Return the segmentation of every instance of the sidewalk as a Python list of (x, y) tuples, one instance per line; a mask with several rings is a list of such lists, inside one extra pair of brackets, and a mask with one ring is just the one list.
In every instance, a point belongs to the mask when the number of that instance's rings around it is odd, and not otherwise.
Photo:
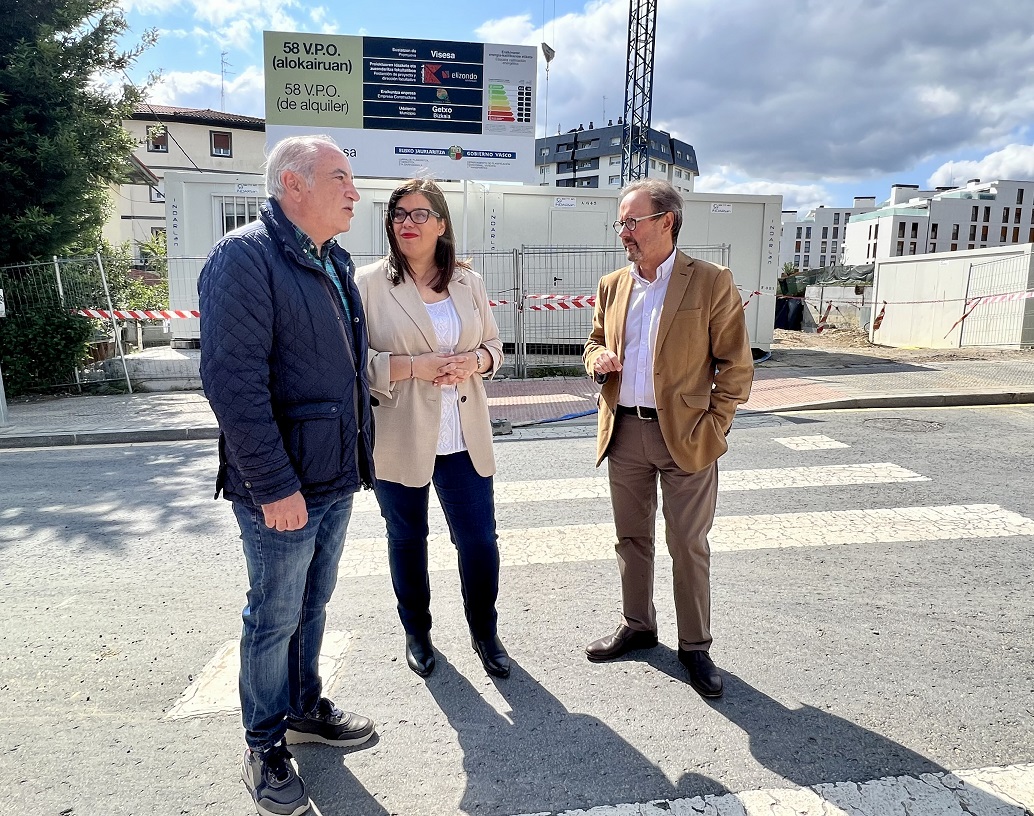
[[(986, 354), (983, 359), (950, 359), (950, 353), (918, 361), (879, 355), (881, 351), (869, 349), (864, 354), (849, 349), (775, 348), (771, 359), (757, 365), (751, 399), (740, 410), (753, 413), (838, 408), (890, 408), (1024, 403), (1034, 403), (1034, 354)], [(211, 439), (218, 436), (215, 420), (201, 391), (132, 394), (128, 395), (69, 397), (9, 404), (9, 424), (0, 428), (0, 448)], [(594, 425), (596, 387), (587, 377), (522, 380), (497, 380), (486, 382), (492, 419), (506, 419), (513, 428), (540, 423)]]

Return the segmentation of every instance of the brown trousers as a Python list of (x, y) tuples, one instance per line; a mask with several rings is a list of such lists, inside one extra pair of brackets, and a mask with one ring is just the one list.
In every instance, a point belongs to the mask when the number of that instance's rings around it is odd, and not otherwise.
[(658, 422), (641, 420), (633, 416), (618, 416), (607, 453), (610, 488), (617, 538), (616, 550), (622, 588), (623, 614), (626, 625), (635, 630), (657, 631), (656, 613), (653, 601), (657, 480), (659, 474), (668, 549), (673, 561), (674, 596), (680, 648), (684, 650), (708, 650), (712, 642), (710, 626), (710, 552), (707, 537), (714, 521), (718, 482), (717, 461), (696, 474), (682, 471), (671, 457), (664, 442)]

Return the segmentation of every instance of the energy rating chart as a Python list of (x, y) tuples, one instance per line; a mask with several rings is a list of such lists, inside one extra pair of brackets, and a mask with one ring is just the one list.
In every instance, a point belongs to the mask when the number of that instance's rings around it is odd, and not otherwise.
[(489, 106), (488, 111), (488, 121), (493, 122), (531, 122), (531, 86), (523, 85), (514, 86), (501, 83), (490, 83), (488, 87)]
[(334, 136), (361, 174), (400, 177), (428, 171), (452, 178), (516, 181), (533, 181), (537, 50), (529, 46), (312, 34), (265, 32), (267, 142), (271, 143), (287, 135), (320, 131)]

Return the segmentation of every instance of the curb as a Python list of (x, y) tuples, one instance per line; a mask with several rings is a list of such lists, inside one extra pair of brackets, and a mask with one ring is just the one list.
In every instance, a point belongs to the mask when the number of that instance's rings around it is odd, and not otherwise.
[(190, 441), (217, 439), (219, 434), (217, 426), (208, 428), (186, 428), (125, 430), (113, 431), (98, 431), (10, 436), (0, 436), (0, 449), (118, 444), (149, 442)]
[[(878, 408), (958, 407), (1021, 404), (1034, 404), (1034, 391), (1008, 391), (1003, 392), (949, 393), (928, 393), (870, 396), (791, 404), (772, 408), (744, 410), (744, 415), (777, 414), (791, 412)], [(157, 428), (134, 430), (96, 431), (30, 434), (15, 436), (0, 436), (0, 449), (30, 448), (210, 440), (219, 438), (219, 428), (214, 426), (189, 428)], [(508, 420), (496, 420), (493, 424), (493, 436), (504, 437), (500, 441), (518, 441), (536, 431), (544, 431), (546, 427), (572, 427), (555, 423), (512, 426)], [(591, 423), (584, 423), (587, 429)]]
[(760, 410), (751, 410), (750, 413), (779, 413), (783, 412), (878, 408), (959, 407), (1034, 403), (1034, 392), (1017, 392), (936, 393), (905, 394), (859, 397), (801, 403)]

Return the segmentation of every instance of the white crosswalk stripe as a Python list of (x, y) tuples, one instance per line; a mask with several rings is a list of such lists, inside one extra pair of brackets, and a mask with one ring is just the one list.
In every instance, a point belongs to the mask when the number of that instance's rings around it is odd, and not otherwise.
[(916, 777), (890, 777), (861, 783), (849, 782), (816, 785), (809, 788), (756, 790), (723, 795), (674, 800), (657, 800), (644, 803), (594, 807), (590, 809), (526, 814), (521, 816), (680, 816), (890, 816), (894, 814), (921, 814), (925, 816), (1027, 816), (1034, 811), (1034, 763), (925, 774)]
[[(993, 504), (922, 507), (730, 516), (717, 517), (709, 537), (712, 553), (775, 548), (879, 544), (1006, 537), (1034, 534), (1034, 521)], [(499, 547), (503, 566), (606, 560), (613, 557), (615, 531), (612, 522), (596, 524), (570, 525), (499, 530)], [(353, 576), (387, 574), (386, 540), (382, 538), (363, 538), (347, 540), (339, 574)], [(454, 569), (456, 556), (447, 533), (439, 533), (429, 539), (429, 570)], [(663, 540), (663, 524), (658, 525), (657, 539)]]
[(793, 450), (825, 450), (850, 447), (849, 445), (833, 439), (824, 435), (810, 435), (805, 436), (774, 438), (774, 441), (787, 447)]
[[(719, 471), (719, 492), (732, 492), (753, 490), (809, 488), (924, 481), (930, 480), (926, 477), (892, 463), (863, 464)], [(580, 478), (528, 480), (495, 483), (495, 500), (497, 504), (511, 504), (529, 502), (610, 498), (607, 477), (585, 477)], [(378, 512), (375, 496), (368, 492), (356, 495), (352, 512)]]

